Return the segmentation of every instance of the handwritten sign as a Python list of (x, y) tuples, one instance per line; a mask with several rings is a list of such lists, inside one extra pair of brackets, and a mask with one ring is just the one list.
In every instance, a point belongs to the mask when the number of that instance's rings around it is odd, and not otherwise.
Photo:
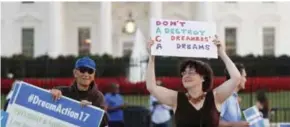
[(213, 58), (217, 58), (217, 49), (216, 45), (212, 42), (216, 33), (216, 27), (215, 23), (207, 22), (188, 21), (176, 20), (155, 19), (151, 19), (151, 37), (155, 42), (151, 49), (151, 54), (159, 56), (169, 56), (190, 57)]
[(8, 113), (2, 110), (1, 111), (1, 127), (6, 127), (7, 120), (9, 115), (8, 114)]
[(252, 106), (254, 107), (251, 107), (243, 111), (243, 113), (247, 121), (249, 122), (250, 126), (251, 127), (265, 127), (263, 118), (262, 117), (259, 111), (256, 106)]
[(43, 89), (24, 82), (16, 82), (13, 93), (12, 97), (9, 103), (9, 107), (7, 111), (10, 115), (7, 122), (7, 126), (11, 127), (16, 126), (27, 127), (31, 126), (50, 127), (99, 127), (104, 113), (102, 109), (92, 106), (82, 107), (79, 102), (66, 97), (61, 97), (61, 99), (57, 101), (54, 101), (51, 94), (48, 90)]

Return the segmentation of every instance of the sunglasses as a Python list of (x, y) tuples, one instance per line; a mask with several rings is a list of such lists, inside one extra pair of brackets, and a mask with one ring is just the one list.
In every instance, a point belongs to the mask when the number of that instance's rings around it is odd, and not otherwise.
[(82, 73), (88, 72), (88, 74), (93, 74), (94, 72), (94, 70), (90, 68), (86, 67), (81, 67), (77, 69)]

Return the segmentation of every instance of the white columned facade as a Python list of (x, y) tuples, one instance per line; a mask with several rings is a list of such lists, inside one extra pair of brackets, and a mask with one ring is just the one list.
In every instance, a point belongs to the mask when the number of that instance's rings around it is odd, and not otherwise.
[(100, 27), (99, 32), (100, 38), (100, 42), (96, 42), (101, 44), (100, 52), (99, 52), (101, 55), (106, 54), (113, 55), (112, 38), (112, 7), (111, 2), (101, 2), (100, 9)]
[(48, 55), (52, 57), (58, 57), (60, 54), (61, 56), (64, 49), (64, 33), (63, 35), (64, 30), (63, 13), (63, 3), (61, 2), (49, 2), (50, 4), (50, 29), (50, 39), (48, 49)]

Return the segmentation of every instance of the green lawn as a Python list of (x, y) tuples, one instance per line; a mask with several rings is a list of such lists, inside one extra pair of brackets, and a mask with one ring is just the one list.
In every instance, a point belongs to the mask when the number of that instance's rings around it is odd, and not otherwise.
[[(290, 108), (290, 92), (275, 92), (271, 93), (268, 93), (267, 95), (270, 101), (270, 106), (276, 108), (280, 107), (281, 108)], [(149, 96), (134, 95), (130, 95), (128, 96), (124, 96), (125, 102), (126, 102), (131, 105), (136, 105), (148, 107), (149, 105)], [(252, 95), (247, 93), (242, 93), (238, 95), (240, 95), (242, 99), (241, 108), (245, 109), (246, 108), (250, 107), (255, 104), (255, 97), (256, 97), (253, 93)], [(271, 117), (274, 121), (281, 122), (290, 122), (290, 111), (288, 110), (287, 112), (283, 111), (278, 111)], [(2, 109), (5, 99), (5, 95), (2, 95), (1, 98), (1, 109)], [(251, 95), (252, 97), (252, 102), (251, 99)]]

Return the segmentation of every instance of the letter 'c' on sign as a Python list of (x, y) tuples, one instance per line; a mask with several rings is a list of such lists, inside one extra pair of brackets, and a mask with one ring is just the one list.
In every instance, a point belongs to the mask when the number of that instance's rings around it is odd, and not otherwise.
[(160, 36), (156, 36), (155, 39), (155, 41), (160, 42), (161, 42)]

